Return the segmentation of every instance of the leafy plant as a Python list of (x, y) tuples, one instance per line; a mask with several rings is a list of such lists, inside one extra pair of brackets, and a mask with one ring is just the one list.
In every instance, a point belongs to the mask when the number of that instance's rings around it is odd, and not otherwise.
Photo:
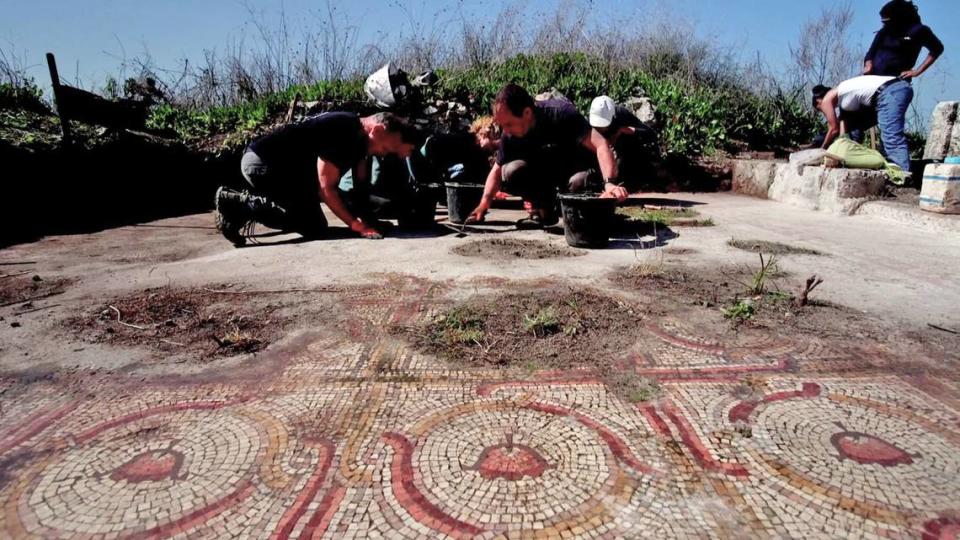
[(439, 317), (435, 322), (435, 327), (441, 335), (443, 341), (451, 345), (479, 345), (484, 337), (482, 317), (470, 310), (463, 308), (458, 308), (447, 314)]
[(729, 308), (723, 309), (723, 313), (726, 318), (739, 322), (752, 319), (756, 312), (756, 309), (753, 303), (749, 300), (739, 300)]
[(771, 256), (766, 261), (760, 252), (760, 269), (752, 276), (751, 287), (751, 292), (758, 295), (762, 295), (766, 292), (767, 282), (773, 277), (780, 273), (778, 264), (778, 260), (776, 256)]
[(536, 337), (541, 338), (556, 333), (560, 330), (561, 322), (554, 308), (551, 306), (542, 308), (534, 315), (524, 315), (523, 320), (524, 327), (528, 332), (532, 332)]
[(43, 91), (34, 83), (32, 79), (28, 79), (17, 86), (11, 83), (0, 83), (0, 109), (21, 109), (39, 113), (49, 113), (50, 109), (48, 105), (43, 99)]

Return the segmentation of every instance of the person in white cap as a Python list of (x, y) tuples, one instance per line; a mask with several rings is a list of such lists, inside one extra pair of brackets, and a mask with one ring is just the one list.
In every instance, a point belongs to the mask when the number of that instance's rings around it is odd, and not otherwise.
[(588, 117), (590, 125), (606, 139), (614, 152), (621, 178), (625, 180), (636, 180), (640, 176), (648, 173), (651, 150), (655, 146), (656, 134), (624, 106), (616, 104), (610, 96), (602, 95), (592, 101)]

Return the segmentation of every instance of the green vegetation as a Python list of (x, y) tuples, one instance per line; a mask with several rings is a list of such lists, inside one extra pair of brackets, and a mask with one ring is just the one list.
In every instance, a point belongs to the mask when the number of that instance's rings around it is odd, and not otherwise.
[(199, 108), (185, 107), (165, 104), (154, 107), (148, 120), (148, 127), (160, 130), (171, 130), (184, 139), (189, 140), (208, 137), (219, 134), (228, 134), (246, 131), (251, 131), (269, 124), (272, 119), (286, 111), (291, 101), (299, 94), (301, 101), (329, 101), (337, 103), (362, 103), (364, 96), (362, 85), (364, 81), (346, 81), (320, 82), (307, 86), (292, 86), (283, 92), (262, 96), (238, 105)]
[[(551, 54), (519, 54), (501, 62), (481, 63), (468, 67), (436, 70), (441, 79), (437, 86), (426, 91), (426, 99), (456, 100), (469, 105), (473, 114), (485, 113), (497, 91), (507, 82), (519, 83), (533, 93), (555, 89), (569, 98), (584, 112), (595, 95), (607, 94), (620, 102), (635, 96), (648, 96), (656, 106), (660, 147), (666, 156), (692, 157), (726, 151), (735, 152), (743, 149), (766, 150), (795, 147), (807, 143), (820, 124), (800, 93), (775, 90), (759, 94), (754, 92), (739, 74), (732, 71), (716, 74), (690, 74), (661, 63), (647, 63), (642, 67), (614, 63), (588, 54), (563, 52)], [(299, 95), (302, 102), (320, 101), (332, 104), (333, 108), (358, 111), (368, 109), (361, 78), (292, 86), (281, 92), (257, 95), (253, 91), (245, 102), (208, 107), (191, 105), (191, 98), (175, 104), (160, 104), (153, 107), (147, 124), (149, 128), (174, 134), (185, 142), (196, 142), (215, 137), (225, 146), (242, 146), (257, 132), (277, 122), (286, 112), (293, 97)], [(0, 109), (23, 108), (41, 113), (49, 113), (50, 107), (33, 81), (16, 84), (0, 83)], [(914, 133), (910, 139), (913, 151), (922, 149), (923, 137)], [(107, 81), (106, 94), (120, 94), (118, 83)]]
[(484, 338), (483, 323), (480, 315), (466, 308), (458, 307), (449, 313), (438, 317), (435, 327), (440, 339), (448, 345), (479, 345)]
[(50, 111), (49, 107), (43, 98), (43, 92), (36, 85), (31, 78), (24, 82), (16, 85), (8, 82), (4, 83), (0, 83), (0, 109), (18, 109), (41, 113), (45, 113)]
[[(516, 82), (534, 93), (556, 88), (584, 111), (595, 96), (605, 93), (621, 101), (633, 96), (649, 96), (657, 106), (661, 145), (666, 154), (697, 155), (746, 146), (757, 149), (784, 147), (806, 142), (818, 121), (800, 100), (785, 95), (759, 96), (729, 83), (693, 82), (678, 76), (658, 76), (635, 68), (615, 67), (604, 61), (581, 53), (560, 53), (551, 55), (518, 55), (504, 62), (461, 69), (439, 70), (440, 84), (428, 91), (428, 98), (453, 99), (475, 104), (478, 111), (487, 111), (497, 91), (507, 82)], [(304, 101), (331, 101), (351, 109), (361, 108), (364, 98), (361, 79), (292, 87), (283, 92), (261, 96), (241, 104), (203, 109), (165, 105), (155, 107), (149, 121), (150, 128), (171, 130), (187, 140), (234, 132), (255, 130), (284, 113), (295, 95), (299, 94)]]
[(744, 300), (739, 300), (730, 307), (722, 310), (725, 317), (734, 321), (735, 322), (742, 322), (753, 318), (756, 312), (756, 309), (752, 301), (748, 299), (742, 299)]
[(607, 94), (620, 102), (634, 96), (648, 96), (656, 106), (661, 130), (661, 144), (667, 154), (696, 155), (728, 148), (738, 141), (756, 149), (795, 145), (807, 141), (819, 121), (798, 97), (779, 92), (769, 96), (758, 96), (743, 87), (712, 81), (692, 81), (678, 76), (653, 74), (634, 68), (612, 66), (603, 60), (580, 53), (560, 53), (546, 56), (518, 55), (500, 64), (484, 65), (442, 74), (442, 94), (464, 98), (473, 96), (483, 109), (487, 109), (498, 89), (507, 82), (518, 83), (534, 93), (554, 88), (569, 98), (582, 110), (586, 110), (591, 100), (598, 95)]
[(554, 307), (543, 307), (538, 310), (536, 314), (532, 315), (524, 315), (523, 320), (524, 328), (535, 336), (541, 338), (556, 333), (560, 330), (561, 322)]

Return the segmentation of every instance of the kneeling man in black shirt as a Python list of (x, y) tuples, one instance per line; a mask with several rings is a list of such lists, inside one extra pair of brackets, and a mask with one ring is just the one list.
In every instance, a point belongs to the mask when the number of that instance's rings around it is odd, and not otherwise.
[(326, 230), (327, 222), (320, 205), (321, 201), (354, 232), (366, 238), (382, 238), (379, 231), (356, 217), (345, 205), (338, 190), (340, 178), (349, 170), (353, 170), (354, 182), (368, 182), (367, 155), (397, 155), (405, 159), (420, 142), (418, 132), (401, 119), (388, 113), (381, 113), (361, 118), (354, 113), (330, 112), (313, 117), (298, 123), (285, 126), (256, 140), (248, 146), (241, 160), (241, 173), (252, 189), (248, 192), (219, 188), (216, 198), (217, 229), (236, 246), (244, 246), (249, 226), (258, 222), (273, 228), (297, 232), (308, 238), (319, 238)]

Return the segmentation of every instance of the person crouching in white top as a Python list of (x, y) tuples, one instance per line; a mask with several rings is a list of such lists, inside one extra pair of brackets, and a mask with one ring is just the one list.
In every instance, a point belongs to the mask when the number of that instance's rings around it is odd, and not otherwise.
[(844, 116), (856, 115), (873, 109), (876, 113), (877, 124), (880, 128), (884, 154), (887, 160), (897, 165), (908, 173), (910, 169), (909, 150), (905, 133), (906, 113), (915, 93), (908, 81), (889, 76), (864, 75), (843, 81), (835, 88), (829, 89), (822, 86), (815, 87), (813, 93), (813, 104), (824, 116), (828, 124), (828, 132), (822, 145), (824, 149), (828, 148), (837, 137), (846, 133), (847, 127)]

